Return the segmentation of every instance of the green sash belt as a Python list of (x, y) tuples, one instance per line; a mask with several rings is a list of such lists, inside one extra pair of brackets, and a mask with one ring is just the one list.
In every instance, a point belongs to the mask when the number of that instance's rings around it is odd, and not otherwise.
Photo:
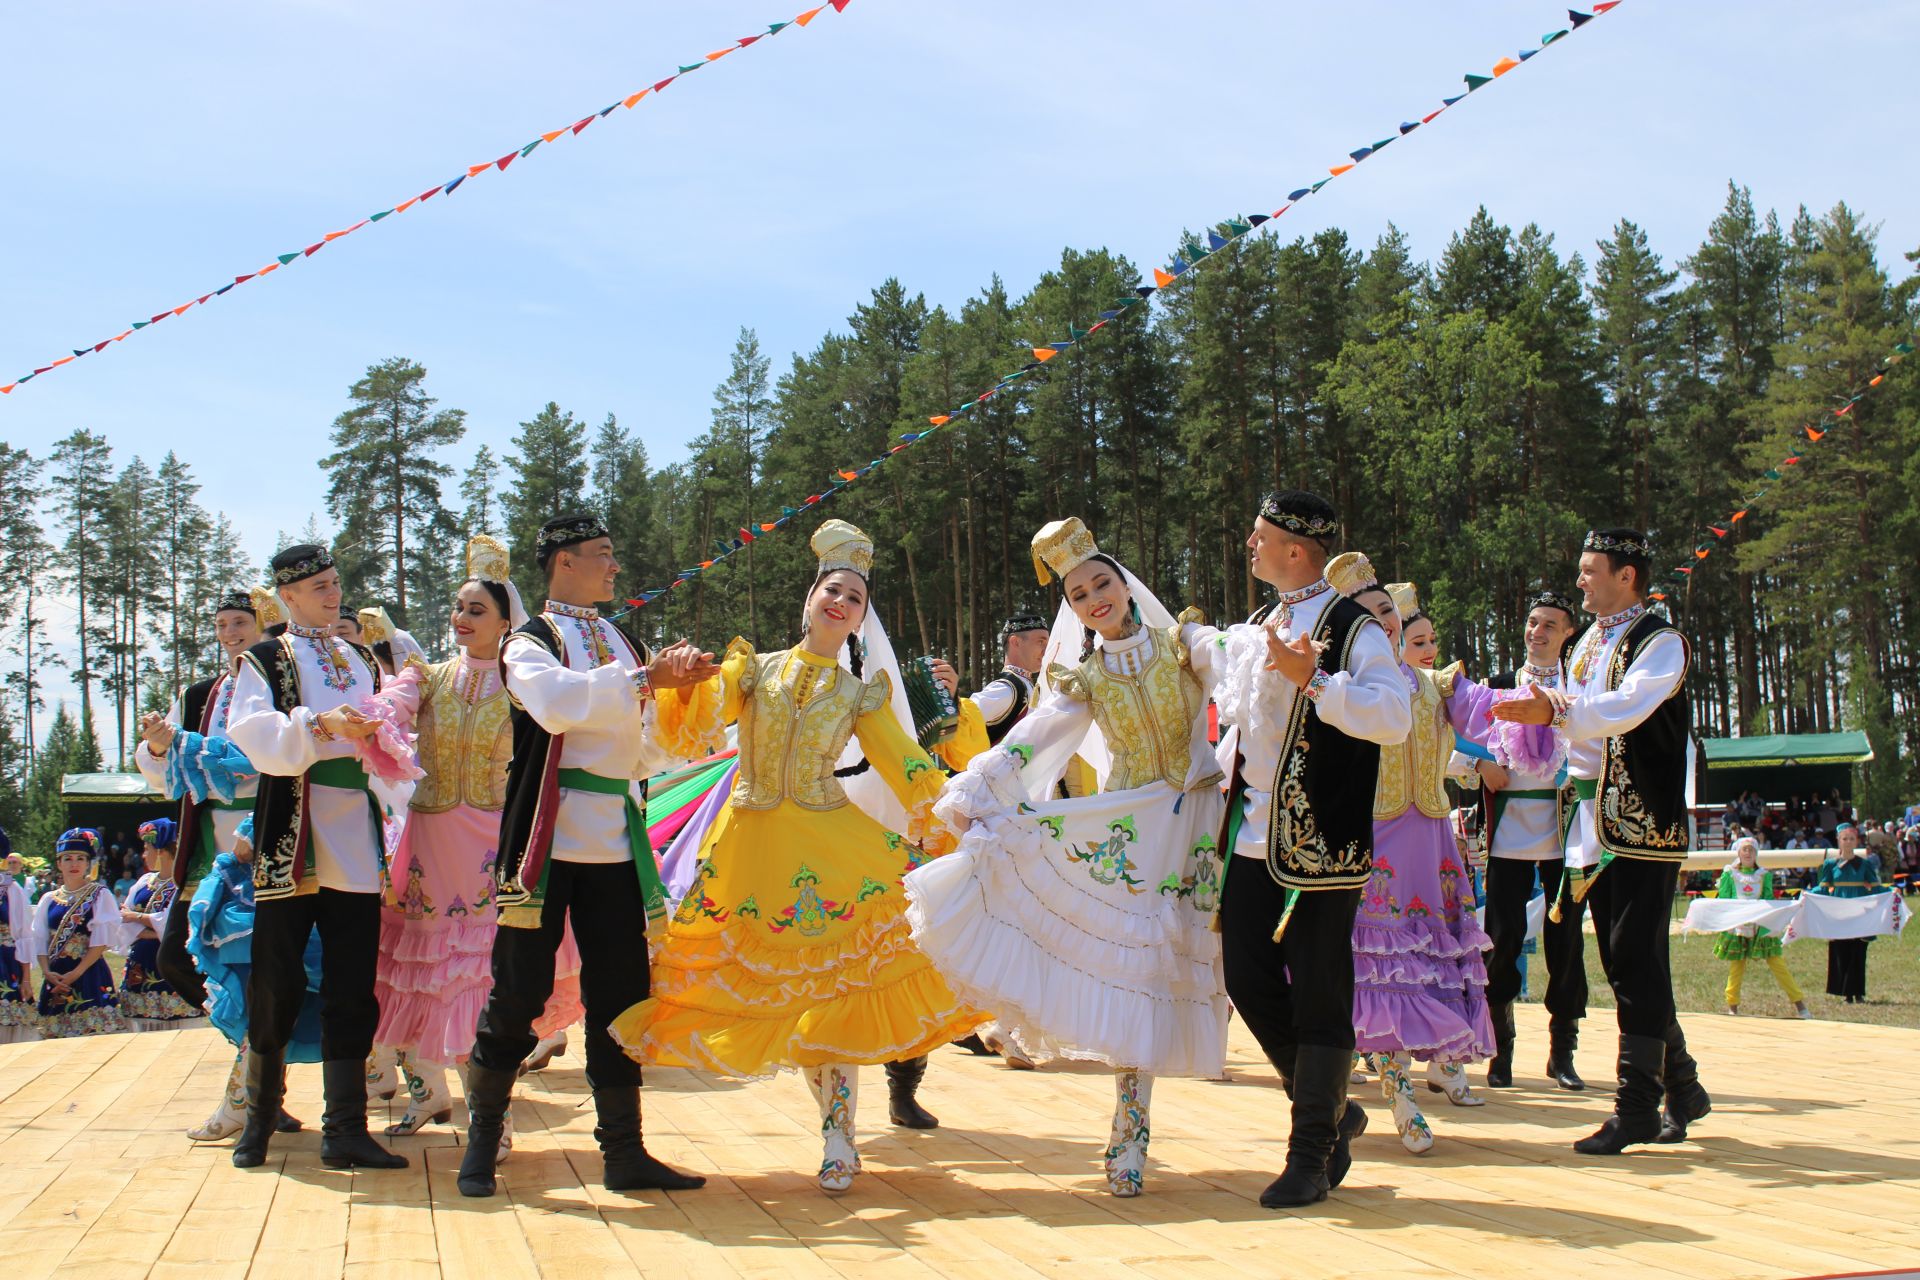
[[(1603, 846), (1599, 860), (1591, 866), (1578, 868), (1569, 865), (1564, 868), (1560, 895), (1552, 905), (1548, 916), (1556, 924), (1564, 919), (1563, 904), (1569, 901), (1579, 903), (1584, 899), (1594, 880), (1613, 860), (1614, 854)], [(1575, 789), (1577, 800), (1591, 802), (1597, 799), (1597, 780), (1574, 777), (1571, 781)], [(1577, 813), (1577, 804), (1568, 808), (1567, 825), (1563, 832), (1563, 844)], [(1599, 817), (1595, 814), (1596, 838), (1598, 833)]]
[[(377, 860), (384, 885), (387, 862), (387, 852), (379, 803), (371, 789), (368, 775), (356, 759), (343, 757), (319, 761), (306, 772), (305, 779), (307, 784), (346, 790), (357, 790), (366, 794)], [(306, 850), (304, 872), (309, 875), (316, 873), (314, 843), (309, 839)]]
[[(665, 920), (667, 909), (667, 900), (648, 836), (643, 810), (633, 799), (630, 780), (607, 778), (582, 769), (562, 767), (558, 772), (558, 785), (566, 789), (621, 796), (625, 803), (626, 828), (631, 856), (637, 872), (649, 926)], [(549, 853), (548, 866), (553, 861)]]
[(1575, 777), (1571, 779), (1578, 799), (1584, 801), (1594, 801), (1597, 797), (1597, 779), (1588, 779)]
[(203, 814), (198, 823), (198, 844), (197, 857), (191, 858), (184, 877), (176, 876), (182, 894), (190, 896), (199, 878), (205, 874), (221, 851), (218, 846), (218, 833), (210, 811), (218, 810), (227, 811), (252, 808), (252, 800), (229, 803), (211, 797), (201, 805)]

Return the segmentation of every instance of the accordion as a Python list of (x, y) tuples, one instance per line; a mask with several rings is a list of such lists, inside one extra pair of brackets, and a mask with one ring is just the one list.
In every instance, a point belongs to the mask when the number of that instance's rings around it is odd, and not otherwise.
[(930, 659), (924, 655), (905, 662), (902, 668), (902, 677), (913, 720), (914, 735), (925, 750), (951, 738), (957, 730), (959, 715), (958, 703), (933, 673)]

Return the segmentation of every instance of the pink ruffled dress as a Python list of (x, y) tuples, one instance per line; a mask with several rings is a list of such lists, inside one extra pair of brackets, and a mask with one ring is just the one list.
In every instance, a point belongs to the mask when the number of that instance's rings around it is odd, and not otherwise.
[(1487, 1000), (1484, 953), (1492, 944), (1478, 922), (1471, 870), (1455, 845), (1444, 781), (1456, 731), (1484, 745), (1488, 741), (1491, 691), (1457, 674), (1457, 666), (1441, 672), (1418, 671), (1403, 664), (1414, 709), (1414, 725), (1406, 742), (1382, 749), (1375, 808), (1373, 873), (1362, 896), (1353, 928), (1356, 1048), (1360, 1052), (1406, 1052), (1418, 1060), (1449, 1064), (1480, 1061), (1493, 1055), (1494, 1037)]

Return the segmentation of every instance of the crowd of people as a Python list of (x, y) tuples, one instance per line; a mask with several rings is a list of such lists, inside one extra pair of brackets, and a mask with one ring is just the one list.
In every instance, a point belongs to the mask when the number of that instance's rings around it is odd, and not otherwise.
[[(1574, 1062), (1586, 1006), (1585, 916), (1617, 1008), (1612, 1114), (1573, 1147), (1586, 1156), (1682, 1139), (1712, 1108), (1675, 1010), (1668, 950), (1670, 907), (1687, 850), (1688, 641), (1646, 602), (1652, 546), (1639, 531), (1600, 528), (1585, 539), (1573, 595), (1545, 586), (1528, 602), (1523, 666), (1478, 680), (1437, 661), (1436, 629), (1412, 583), (1382, 583), (1364, 553), (1333, 554), (1342, 524), (1324, 498), (1297, 490), (1269, 495), (1249, 523), (1248, 559), (1274, 598), (1241, 624), (1170, 611), (1075, 518), (1051, 522), (1031, 540), (1038, 585), (1060, 584), (1057, 613), (1008, 619), (1006, 670), (931, 721), (907, 690), (927, 673), (958, 694), (945, 663), (903, 671), (879, 618), (874, 542), (838, 519), (819, 526), (798, 645), (767, 653), (739, 638), (717, 656), (680, 640), (654, 653), (601, 614), (619, 571), (605, 526), (590, 514), (550, 520), (535, 547), (548, 598), (530, 615), (509, 580), (505, 547), (475, 538), (455, 606), (456, 657), (430, 664), (376, 608), (348, 618), (329, 551), (294, 545), (272, 557), (272, 588), (230, 593), (213, 619), (228, 662), (143, 726), (136, 764), (181, 810), (139, 829), (145, 874), (117, 896), (101, 874), (98, 832), (69, 830), (56, 848), (57, 884), (34, 904), (10, 881), (0, 1027), (54, 1036), (212, 1022), (237, 1049), (231, 1079), (196, 1141), (232, 1140), (235, 1166), (263, 1165), (274, 1135), (301, 1127), (285, 1110), (288, 1062), (322, 1064), (322, 1161), (340, 1168), (406, 1165), (368, 1132), (368, 1098), (408, 1093), (393, 1139), (453, 1119), (452, 1072), (464, 1070), (467, 1134), (458, 1189), (488, 1197), (511, 1145), (514, 1080), (580, 1021), (607, 1189), (697, 1190), (705, 1180), (654, 1159), (642, 1137), (642, 1068), (666, 1065), (747, 1077), (798, 1070), (820, 1110), (820, 1187), (838, 1193), (857, 1179), (859, 1067), (884, 1066), (892, 1124), (937, 1127), (920, 1098), (930, 1051), (982, 1031), (1031, 1062), (1061, 1055), (1111, 1067), (1116, 1092), (1101, 1163), (1113, 1195), (1146, 1189), (1153, 1086), (1159, 1076), (1223, 1077), (1230, 1008), (1250, 1029), (1291, 1099), (1284, 1168), (1260, 1197), (1266, 1207), (1308, 1206), (1342, 1183), (1368, 1116), (1348, 1086), (1370, 1064), (1403, 1147), (1416, 1156), (1436, 1143), (1421, 1094), (1477, 1107), (1465, 1067), (1485, 1062), (1487, 1088), (1512, 1088), (1523, 958), (1536, 931), (1550, 1021), (1546, 1076), (1557, 1089), (1586, 1090)], [(647, 835), (645, 778), (732, 749), (726, 792), (675, 838), (696, 851), (690, 881), (669, 887)], [(1486, 818), (1484, 892), (1456, 834), (1449, 782), (1478, 792)], [(1772, 892), (1749, 858), (1722, 877), (1736, 896)], [(1873, 891), (1852, 860), (1835, 871), (1833, 891)], [(1727, 945), (1734, 1006), (1743, 963), (1769, 949)], [(27, 966), (44, 973), (33, 1012)], [(117, 985), (104, 957), (127, 952)]]

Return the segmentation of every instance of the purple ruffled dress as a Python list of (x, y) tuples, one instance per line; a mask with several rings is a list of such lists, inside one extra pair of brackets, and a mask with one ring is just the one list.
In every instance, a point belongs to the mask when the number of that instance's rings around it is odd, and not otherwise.
[[(1360, 1052), (1406, 1052), (1418, 1061), (1477, 1062), (1493, 1056), (1494, 1036), (1485, 991), (1486, 973), (1483, 955), (1492, 942), (1476, 920), (1473, 881), (1447, 818), (1429, 817), (1411, 805), (1400, 816), (1375, 822), (1373, 873), (1363, 893), (1353, 928), (1356, 1050)], [(1485, 745), (1493, 692), (1460, 676), (1443, 710), (1453, 729)], [(1409, 683), (1417, 678), (1402, 664)]]

